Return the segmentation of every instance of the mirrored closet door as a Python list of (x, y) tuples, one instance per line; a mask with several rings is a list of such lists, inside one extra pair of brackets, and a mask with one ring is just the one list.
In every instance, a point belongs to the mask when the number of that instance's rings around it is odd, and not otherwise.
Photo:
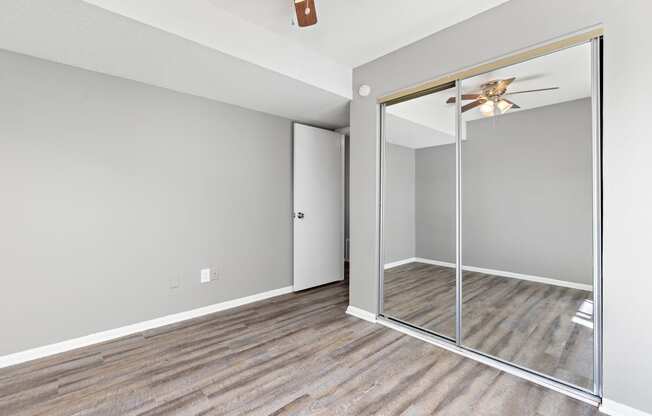
[(591, 45), (587, 43), (548, 55), (472, 77), (461, 82), (462, 102), (462, 257), (463, 261), (462, 344), (474, 350), (586, 389), (593, 388), (593, 202)]
[(388, 101), (382, 105), (381, 198), (381, 297), (381, 317), (485, 357), (526, 370), (528, 374), (588, 393), (600, 395), (601, 228), (600, 83), (600, 42), (597, 38), (504, 66), (495, 66), (485, 71), (475, 71), (471, 76)]
[(454, 340), (456, 336), (456, 230), (456, 108), (445, 102), (457, 90), (452, 82), (422, 96), (387, 105), (384, 117), (384, 145), (383, 230), (384, 267), (383, 294), (384, 314), (425, 330)]

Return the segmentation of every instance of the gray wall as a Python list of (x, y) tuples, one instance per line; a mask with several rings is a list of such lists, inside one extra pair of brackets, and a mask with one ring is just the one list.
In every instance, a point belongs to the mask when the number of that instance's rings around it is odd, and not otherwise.
[[(524, 110), (491, 119), (481, 119), (468, 122), (466, 139), (463, 143), (463, 263), (467, 265), (544, 277), (592, 285), (592, 221), (591, 102), (589, 98), (528, 110)], [(455, 145), (444, 145), (417, 150), (416, 176), (417, 202), (417, 257), (455, 262)]]
[[(1, 355), (291, 285), (291, 121), (277, 117), (100, 74), (0, 51), (0, 231), (0, 326), (2, 330)], [(198, 272), (205, 267), (217, 268), (219, 280), (201, 285)], [(177, 280), (180, 287), (169, 289)]]
[(652, 413), (652, 396), (648, 393), (652, 380), (652, 362), (649, 358), (649, 350), (652, 345), (652, 320), (648, 312), (652, 283), (648, 269), (649, 249), (652, 245), (652, 193), (646, 191), (652, 181), (652, 165), (649, 161), (652, 148), (649, 131), (650, 74), (652, 70), (652, 54), (641, 53), (645, 48), (645, 39), (652, 37), (652, 27), (648, 21), (652, 11), (652, 3), (647, 0), (588, 0), (564, 1), (512, 0), (353, 70), (355, 91), (362, 83), (370, 85), (373, 93), (366, 97), (355, 95), (351, 107), (351, 233), (352, 248), (350, 304), (372, 312), (377, 311), (377, 263), (378, 137), (378, 97), (457, 70), (491, 60), (601, 23), (605, 31), (604, 70), (604, 140), (603, 144), (604, 184), (604, 350), (605, 396), (609, 399)]
[(385, 264), (415, 256), (415, 150), (410, 148), (388, 143), (385, 148), (386, 152), (385, 158), (386, 162), (385, 191), (384, 234)]

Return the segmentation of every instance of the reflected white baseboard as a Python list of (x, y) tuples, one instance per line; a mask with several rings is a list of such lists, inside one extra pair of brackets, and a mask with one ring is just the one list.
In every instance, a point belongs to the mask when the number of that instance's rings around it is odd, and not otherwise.
[(346, 313), (352, 316), (374, 323), (376, 323), (377, 319), (376, 314), (374, 314), (365, 310), (349, 305), (347, 308)]
[(600, 406), (600, 412), (612, 416), (652, 416), (652, 414), (639, 410), (617, 402), (609, 399), (605, 398)]
[[(463, 270), (471, 272), (475, 272), (511, 278), (558, 286), (582, 290), (591, 292), (593, 290), (592, 285), (578, 283), (566, 281), (544, 277), (491, 269), (472, 266), (464, 266)], [(406, 259), (385, 264), (384, 269), (389, 269), (414, 262), (436, 265), (443, 267), (456, 268), (454, 263), (437, 260), (415, 257)]]
[(415, 262), (423, 263), (440, 266), (443, 267), (454, 268), (456, 267), (455, 263), (448, 262), (437, 260), (422, 258), (417, 258), (419, 257), (415, 258)]
[(388, 269), (396, 267), (414, 262), (416, 262), (417, 259), (414, 257), (396, 261), (384, 264), (384, 269)]

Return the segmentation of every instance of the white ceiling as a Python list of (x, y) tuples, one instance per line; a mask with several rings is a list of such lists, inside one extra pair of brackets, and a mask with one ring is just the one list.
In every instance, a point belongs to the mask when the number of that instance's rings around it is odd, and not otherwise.
[[(86, 2), (123, 16), (229, 55), (347, 98), (351, 98), (352, 69), (318, 53), (315, 49), (268, 29), (218, 6), (211, 0), (86, 0)], [(271, 7), (276, 0), (253, 1), (237, 0), (230, 2), (236, 5), (242, 3), (258, 6), (263, 17), (269, 15), (270, 21), (277, 21), (291, 28), (289, 2), (282, 1), (284, 12), (280, 14)]]
[(1, 0), (0, 5), (0, 48), (65, 64), (219, 101), (327, 128), (335, 128), (348, 125), (348, 98), (294, 78), (218, 51), (144, 24), (107, 11), (80, 0)]
[[(462, 82), (462, 93), (478, 92), (480, 85), (490, 80), (517, 77), (508, 89), (508, 93), (512, 92), (551, 87), (559, 87), (558, 90), (522, 94), (505, 97), (522, 107), (509, 112), (520, 111), (591, 96), (591, 51), (589, 42), (581, 45), (570, 48), (508, 67), (473, 77)], [(467, 120), (476, 119), (482, 117), (478, 109), (464, 113)]]
[[(520, 94), (506, 97), (520, 106), (520, 109), (511, 109), (509, 113), (521, 111), (587, 97), (591, 96), (591, 60), (590, 45), (587, 43), (528, 61), (490, 72), (462, 81), (462, 93), (477, 93), (481, 84), (491, 80), (517, 77), (507, 90), (512, 92), (551, 87), (560, 87), (558, 90)], [(437, 132), (447, 133), (452, 140), (448, 141), (443, 140), (441, 135), (434, 136), (430, 139), (414, 142), (414, 128), (407, 129), (402, 135), (392, 126), (393, 133), (390, 142), (412, 148), (426, 147), (454, 142), (455, 129), (455, 106), (445, 102), (448, 97), (456, 95), (454, 88), (387, 107), (388, 112), (418, 125), (427, 127)], [(464, 113), (464, 120), (469, 121), (483, 117), (478, 108)]]
[(92, 4), (272, 70), (351, 99), (352, 68), (372, 60), (506, 1), (502, 0), (470, 0), (463, 2), (420, 0), (401, 2), (391, 0), (331, 0), (317, 1), (318, 24), (306, 29), (293, 24), (293, 0), (138, 0), (84, 0)]
[(390, 113), (386, 115), (385, 124), (385, 140), (391, 143), (414, 149), (424, 148), (446, 144), (455, 143), (455, 133), (451, 134), (416, 123)]
[(0, 48), (225, 102), (312, 124), (333, 128), (348, 125), (348, 104), (352, 95), (352, 68), (502, 3), (507, 0), (470, 0), (463, 2), (436, 0), (415, 0), (409, 3), (389, 0), (317, 0), (319, 24), (315, 27), (301, 29), (291, 24), (291, 0), (30, 0), (3, 0), (0, 4)]
[(268, 0), (258, 1), (236, 0), (207, 0), (220, 8), (302, 45), (351, 68), (361, 65), (443, 29), (507, 1), (508, 0), (471, 0), (461, 1), (439, 0), (414, 0), (408, 1), (386, 0), (316, 0), (319, 24), (304, 30), (290, 24), (292, 0)]
[(415, 123), (453, 136), (453, 141), (455, 134), (455, 115), (456, 105), (446, 104), (446, 100), (450, 97), (456, 95), (456, 90), (452, 88), (446, 90), (420, 97), (387, 107), (387, 112)]

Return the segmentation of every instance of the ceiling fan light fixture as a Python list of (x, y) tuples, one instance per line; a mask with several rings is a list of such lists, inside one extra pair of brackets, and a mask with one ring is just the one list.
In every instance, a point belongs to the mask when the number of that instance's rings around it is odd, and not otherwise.
[[(464, 104), (461, 108), (462, 113), (478, 108), (484, 117), (490, 117), (495, 115), (497, 106), (499, 114), (503, 114), (512, 109), (520, 109), (521, 107), (503, 96), (519, 94), (556, 90), (560, 87), (553, 87), (527, 90), (523, 91), (509, 92), (507, 89), (516, 78), (515, 77), (504, 79), (498, 79), (487, 82), (481, 85), (479, 93), (465, 93), (460, 96), (461, 100), (474, 100), (470, 103)], [(446, 100), (446, 104), (454, 104), (458, 98), (453, 96)]]
[(493, 116), (494, 114), (494, 108), (495, 104), (492, 100), (488, 100), (479, 107), (479, 109), (483, 116), (488, 117)]

